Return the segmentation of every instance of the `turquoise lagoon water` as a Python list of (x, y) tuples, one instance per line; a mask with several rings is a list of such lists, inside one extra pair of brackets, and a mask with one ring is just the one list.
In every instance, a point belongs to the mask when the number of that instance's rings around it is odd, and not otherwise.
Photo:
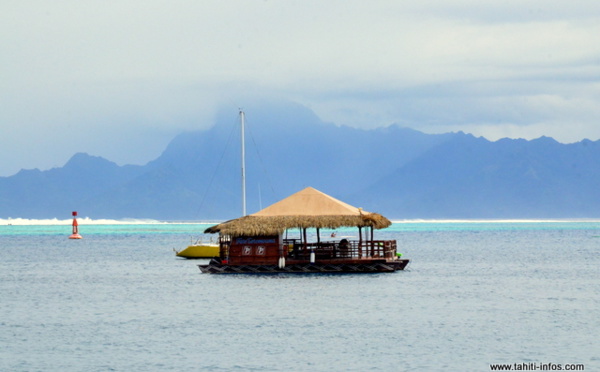
[[(176, 259), (172, 250), (183, 248), (207, 226), (199, 224), (80, 225), (81, 240), (69, 240), (70, 226), (0, 226), (0, 371), (456, 371), (490, 371), (490, 364), (538, 363), (583, 364), (586, 371), (600, 370), (600, 349), (597, 335), (600, 328), (600, 222), (567, 221), (559, 222), (401, 222), (375, 234), (382, 239), (398, 239), (399, 251), (412, 260), (406, 271), (389, 274), (304, 275), (201, 275), (195, 260)], [(337, 237), (358, 235), (354, 229), (337, 230)]]

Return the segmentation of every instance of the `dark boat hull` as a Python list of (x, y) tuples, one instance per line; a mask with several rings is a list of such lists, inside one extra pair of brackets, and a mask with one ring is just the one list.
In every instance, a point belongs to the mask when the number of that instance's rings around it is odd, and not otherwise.
[(281, 268), (276, 265), (235, 265), (223, 264), (213, 259), (209, 264), (203, 265), (198, 265), (202, 273), (219, 274), (260, 273), (258, 274), (281, 273), (363, 273), (392, 272), (404, 269), (409, 262), (408, 258), (390, 261), (382, 260), (375, 260), (362, 263), (306, 263), (298, 263), (287, 265)]

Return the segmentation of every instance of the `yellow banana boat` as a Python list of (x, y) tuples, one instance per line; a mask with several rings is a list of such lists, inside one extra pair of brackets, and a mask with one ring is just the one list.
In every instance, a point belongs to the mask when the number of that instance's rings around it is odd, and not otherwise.
[(176, 256), (190, 259), (199, 258), (208, 258), (219, 257), (220, 254), (219, 249), (219, 245), (215, 244), (198, 244), (194, 245), (191, 245), (184, 249), (180, 251), (175, 251)]

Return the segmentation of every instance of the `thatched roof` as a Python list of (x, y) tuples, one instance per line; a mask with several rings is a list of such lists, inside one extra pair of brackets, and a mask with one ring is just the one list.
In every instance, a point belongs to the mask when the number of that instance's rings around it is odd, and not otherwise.
[(360, 227), (371, 226), (376, 229), (386, 228), (392, 224), (389, 220), (380, 214), (367, 212), (340, 201), (311, 187), (308, 187), (254, 214), (225, 222), (206, 229), (204, 233), (219, 233), (236, 236), (276, 235), (290, 228), (337, 228), (345, 226), (353, 226)]

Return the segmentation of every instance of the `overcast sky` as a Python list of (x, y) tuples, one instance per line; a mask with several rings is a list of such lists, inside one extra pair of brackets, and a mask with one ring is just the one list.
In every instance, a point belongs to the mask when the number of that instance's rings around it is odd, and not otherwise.
[(600, 0), (518, 0), (487, 1), (477, 0), (303, 1), (243, 0), (203, 1), (191, 0), (55, 1), (5, 0), (0, 3), (0, 176), (9, 176), (21, 169), (62, 167), (75, 152), (86, 152), (123, 164), (144, 164), (158, 156), (173, 136), (185, 130), (207, 128), (212, 122), (216, 107), (230, 104), (233, 111), (257, 98), (291, 100), (313, 109), (323, 120), (340, 125), (368, 128), (397, 124), (433, 134), (460, 130), (493, 140), (504, 137), (533, 139), (546, 134), (566, 143), (600, 138)]

